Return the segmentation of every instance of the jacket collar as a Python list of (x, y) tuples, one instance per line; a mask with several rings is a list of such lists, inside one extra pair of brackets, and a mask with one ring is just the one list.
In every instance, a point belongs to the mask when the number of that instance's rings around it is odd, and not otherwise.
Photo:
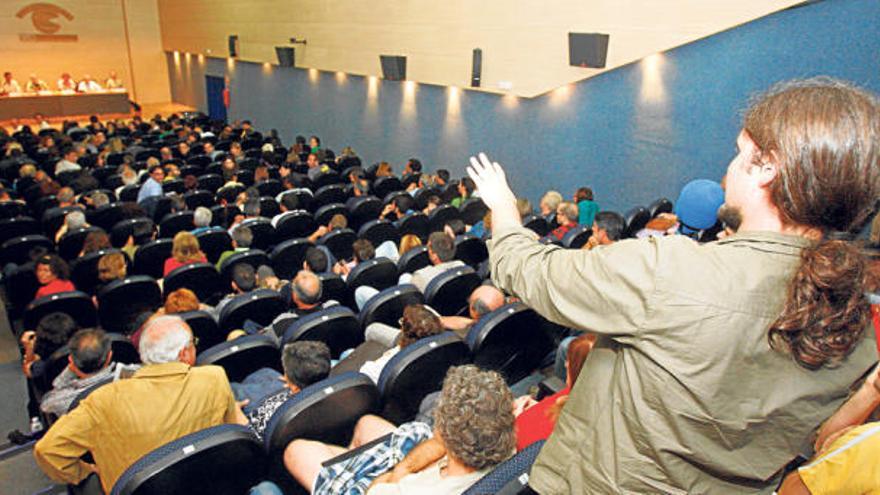
[(131, 378), (144, 378), (175, 375), (189, 373), (190, 365), (180, 362), (173, 362), (169, 363), (144, 365)]
[(802, 249), (811, 245), (814, 242), (802, 236), (766, 231), (749, 231), (732, 235), (716, 242), (720, 245), (729, 245), (739, 247), (745, 247), (764, 251), (788, 254), (799, 254)]

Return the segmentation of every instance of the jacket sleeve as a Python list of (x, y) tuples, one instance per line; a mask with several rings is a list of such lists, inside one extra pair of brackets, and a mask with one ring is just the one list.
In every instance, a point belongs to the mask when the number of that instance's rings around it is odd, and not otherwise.
[(69, 413), (63, 416), (49, 429), (41, 440), (34, 446), (34, 455), (37, 465), (53, 480), (76, 485), (94, 471), (80, 457), (90, 450), (91, 442), (90, 433), (94, 432), (98, 427), (91, 414), (89, 405), (85, 402)]
[(655, 240), (629, 240), (590, 250), (577, 250), (539, 244), (534, 233), (521, 226), (495, 233), (489, 247), (492, 278), (496, 286), (514, 295), (547, 319), (564, 326), (609, 335), (634, 335), (644, 323), (655, 288), (658, 246)]

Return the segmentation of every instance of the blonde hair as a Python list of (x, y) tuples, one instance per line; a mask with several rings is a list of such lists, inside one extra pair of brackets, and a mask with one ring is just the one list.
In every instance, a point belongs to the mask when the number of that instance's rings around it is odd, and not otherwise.
[(98, 262), (98, 278), (103, 282), (120, 279), (125, 277), (127, 272), (127, 267), (124, 255), (120, 253), (110, 253), (101, 257)]
[(401, 256), (410, 250), (414, 248), (422, 245), (421, 239), (417, 236), (413, 234), (406, 234), (401, 238), (400, 245), (399, 253)]
[(172, 257), (177, 261), (182, 263), (200, 261), (204, 256), (200, 249), (199, 241), (196, 236), (187, 231), (177, 232), (173, 239)]

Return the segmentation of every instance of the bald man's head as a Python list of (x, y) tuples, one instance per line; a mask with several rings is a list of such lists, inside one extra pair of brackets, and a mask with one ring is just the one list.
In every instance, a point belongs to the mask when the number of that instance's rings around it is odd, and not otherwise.
[(195, 361), (195, 354), (192, 331), (187, 323), (179, 317), (174, 315), (167, 315), (154, 318), (147, 323), (140, 337), (139, 350), (141, 361), (145, 364), (161, 364), (179, 361), (192, 365)]
[(322, 285), (320, 280), (315, 273), (303, 270), (298, 272), (292, 283), (292, 298), (294, 303), (297, 307), (306, 308), (313, 307), (320, 301), (322, 293)]
[(476, 321), (485, 315), (499, 308), (504, 305), (505, 301), (504, 295), (500, 290), (493, 286), (487, 285), (481, 285), (474, 290), (469, 298), (469, 307), (470, 317)]

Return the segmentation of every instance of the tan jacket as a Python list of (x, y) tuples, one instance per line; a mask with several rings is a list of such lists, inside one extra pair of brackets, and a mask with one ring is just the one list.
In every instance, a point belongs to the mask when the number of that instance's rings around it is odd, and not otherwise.
[(766, 330), (781, 311), (788, 282), (799, 261), (799, 251), (808, 242), (803, 238), (764, 232), (738, 235), (702, 246), (683, 236), (624, 241), (592, 251), (568, 250), (539, 244), (527, 229), (517, 228), (495, 233), (489, 249), (493, 280), (551, 321), (600, 334), (552, 434), (532, 469), (530, 485), (542, 495), (565, 493), (771, 493), (785, 464), (807, 447), (812, 432), (840, 406), (849, 386), (877, 361), (872, 331), (838, 368), (810, 371), (798, 366), (790, 356), (770, 349)]
[(191, 368), (184, 363), (170, 363), (144, 366), (131, 378), (106, 385), (94, 391), (75, 409), (58, 420), (35, 446), (34, 453), (37, 463), (50, 478), (62, 482), (76, 484), (91, 473), (91, 469), (79, 458), (87, 452), (91, 452), (98, 468), (105, 493), (110, 493), (116, 481), (128, 467), (153, 449), (193, 432), (213, 426), (235, 421), (236, 405), (224, 370), (216, 366), (203, 366)]

